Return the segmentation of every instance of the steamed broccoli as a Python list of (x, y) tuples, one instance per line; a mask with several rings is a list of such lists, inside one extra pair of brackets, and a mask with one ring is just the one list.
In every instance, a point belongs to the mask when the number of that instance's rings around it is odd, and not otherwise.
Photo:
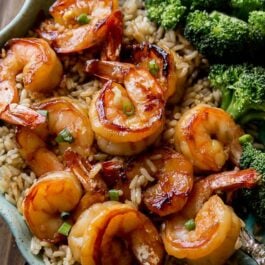
[(182, 3), (190, 9), (188, 10), (193, 10), (191, 11), (198, 10), (205, 10), (209, 11), (218, 10), (225, 10), (228, 5), (228, 1), (230, 0), (183, 0)]
[(196, 11), (189, 14), (187, 18), (187, 21), (184, 32), (185, 37), (204, 55), (211, 61), (216, 61), (216, 60), (224, 62), (240, 61), (241, 59), (240, 53), (241, 55), (245, 49), (248, 42), (249, 32), (247, 23), (241, 20), (224, 14), (219, 12), (215, 11), (210, 14), (204, 11)]
[(233, 15), (242, 19), (247, 20), (250, 12), (252, 11), (259, 10), (265, 10), (265, 0), (231, 0), (231, 6)]
[(250, 57), (253, 62), (255, 62), (264, 64), (265, 58), (264, 52), (265, 46), (265, 12), (263, 11), (254, 11), (249, 14), (248, 24), (249, 26), (249, 37), (250, 41), (249, 48)]
[(180, 0), (148, 0), (147, 2), (146, 0), (147, 15), (150, 20), (157, 23), (157, 24), (162, 25), (165, 29), (175, 28), (177, 25), (181, 20), (186, 10), (186, 7), (182, 5)]
[(229, 113), (234, 119), (243, 124), (254, 120), (256, 121), (265, 120), (265, 69), (261, 67), (256, 67), (244, 64), (245, 65), (234, 65), (230, 66), (220, 65), (215, 65), (211, 67), (209, 78), (213, 87), (220, 90), (222, 95), (222, 102), (221, 107)]
[(255, 216), (259, 222), (265, 224), (265, 153), (262, 151), (255, 148), (252, 143), (252, 139), (247, 135), (245, 135), (240, 138), (241, 145), (242, 143), (243, 150), (240, 161), (240, 167), (243, 169), (250, 168), (254, 168), (260, 175), (260, 179), (258, 184), (255, 188), (251, 189), (243, 189), (240, 193), (240, 201), (244, 203), (248, 210), (252, 212)]

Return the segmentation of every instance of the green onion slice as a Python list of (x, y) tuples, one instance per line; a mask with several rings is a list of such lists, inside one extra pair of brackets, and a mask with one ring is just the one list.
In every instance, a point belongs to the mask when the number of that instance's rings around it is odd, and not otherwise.
[(79, 15), (76, 19), (76, 21), (79, 23), (77, 24), (83, 25), (87, 24), (91, 21), (91, 17), (85, 13), (83, 13)]
[(70, 132), (66, 127), (64, 130), (63, 128), (62, 132), (61, 130), (55, 139), (56, 142), (59, 143), (66, 142), (71, 143), (75, 140), (74, 139)]
[(60, 227), (58, 230), (58, 234), (59, 233), (65, 236), (68, 236), (70, 231), (72, 227), (72, 225), (66, 222), (64, 222)]
[(190, 231), (194, 230), (196, 227), (195, 220), (193, 219), (189, 219), (184, 225), (187, 230)]
[(155, 59), (154, 59), (150, 61), (149, 61), (148, 65), (149, 71), (152, 75), (156, 76), (158, 73), (160, 69), (160, 68)]
[(130, 116), (134, 115), (135, 111), (134, 105), (133, 105), (131, 101), (124, 101), (123, 104), (123, 113), (128, 116)]
[(109, 197), (111, 201), (119, 201), (119, 195), (120, 197), (119, 192), (119, 191), (114, 189), (110, 189), (112, 190), (109, 190)]

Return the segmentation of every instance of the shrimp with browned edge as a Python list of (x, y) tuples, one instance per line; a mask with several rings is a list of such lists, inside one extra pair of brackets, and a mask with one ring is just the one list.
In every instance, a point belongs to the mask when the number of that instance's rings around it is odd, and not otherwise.
[(101, 77), (105, 79), (110, 79), (99, 92), (96, 93), (90, 106), (89, 113), (92, 128), (96, 135), (98, 145), (101, 150), (107, 153), (115, 155), (130, 155), (138, 153), (145, 149), (149, 145), (154, 142), (163, 129), (165, 119), (164, 116), (164, 105), (163, 92), (160, 86), (152, 75), (147, 71), (141, 68), (137, 68), (133, 65), (116, 62), (110, 62), (104, 61), (92, 60), (87, 62), (86, 71), (91, 74)]
[(106, 265), (121, 264), (125, 265), (138, 264), (161, 265), (163, 260), (164, 250), (159, 234), (155, 227), (149, 219), (133, 207), (127, 204), (123, 204), (118, 202), (106, 202), (94, 205), (84, 212), (73, 226), (68, 239), (68, 243), (71, 250), (76, 261), (80, 262), (81, 264), (98, 265), (102, 264)]
[[(169, 254), (178, 258), (186, 258), (188, 264), (205, 265), (222, 265), (232, 255), (235, 250), (235, 245), (239, 235), (242, 224), (240, 220), (233, 211), (231, 207), (226, 206), (220, 198), (216, 195), (212, 196), (214, 192), (226, 190), (232, 190), (245, 187), (248, 188), (253, 187), (259, 179), (257, 172), (251, 168), (246, 170), (226, 172), (218, 174), (211, 175), (194, 183), (193, 189), (189, 197), (188, 201), (183, 210), (166, 221), (162, 227), (162, 237), (166, 250)], [(191, 230), (185, 227), (186, 221), (194, 219), (194, 226)]]
[(107, 191), (108, 189), (106, 184), (101, 177), (99, 173), (94, 174), (94, 171), (97, 166), (100, 166), (100, 164), (92, 165), (85, 159), (75, 152), (69, 149), (64, 153), (64, 161), (66, 164), (67, 168), (69, 168), (79, 180), (83, 187), (85, 192), (76, 208), (73, 213), (73, 219), (76, 220), (84, 210), (88, 209), (91, 206), (96, 203), (103, 202), (107, 200)]
[(64, 171), (57, 171), (51, 173), (40, 179), (28, 190), (23, 202), (23, 214), (28, 225), (32, 233), (37, 237), (42, 240), (55, 243), (60, 241), (65, 237), (57, 232), (64, 221), (61, 217), (61, 212), (70, 212), (76, 207), (80, 200), (82, 195), (82, 189), (80, 183), (72, 173)]
[(18, 105), (19, 99), (18, 91), (16, 87), (16, 75), (23, 71), (23, 81), (25, 89), (31, 92), (38, 93), (47, 93), (54, 89), (60, 82), (62, 75), (62, 66), (54, 51), (52, 50), (47, 42), (41, 39), (33, 38), (23, 38), (21, 39), (13, 39), (7, 43), (6, 47), (8, 48), (6, 57), (0, 60), (0, 92), (1, 96), (0, 105), (0, 118), (12, 124), (35, 127), (45, 121), (45, 117), (38, 113), (24, 106)]
[(241, 146), (239, 142), (239, 137), (244, 133), (241, 129), (234, 121), (230, 115), (221, 109), (205, 105), (199, 105), (184, 113), (176, 126), (175, 141), (176, 148), (188, 158), (192, 162), (196, 169), (206, 171), (220, 171), (229, 158), (235, 165), (239, 165), (239, 161), (241, 154)]
[[(122, 13), (118, 9), (118, 0), (91, 0), (87, 1), (81, 0), (57, 0), (50, 8), (50, 14), (53, 16), (54, 20), (48, 20), (44, 22), (39, 31), (39, 34), (45, 39), (51, 42), (52, 47), (59, 53), (69, 53), (81, 51), (85, 49), (100, 45), (104, 46), (104, 56), (107, 60), (114, 59), (116, 60), (119, 56), (121, 46), (123, 29), (122, 20)], [(80, 16), (85, 16), (84, 21), (79, 21)], [(63, 30), (57, 28), (59, 23)]]
[(184, 90), (184, 86), (187, 76), (183, 74), (181, 70), (177, 69), (176, 65), (184, 61), (181, 57), (166, 48), (162, 48), (154, 44), (148, 43), (137, 44), (129, 45), (124, 49), (123, 54), (126, 60), (136, 65), (137, 66), (142, 67), (151, 73), (159, 82), (162, 88), (165, 95), (166, 100), (174, 94), (176, 95), (175, 98), (179, 101), (183, 94)]
[[(102, 163), (102, 176), (109, 186), (118, 190), (122, 190), (123, 194), (121, 197), (122, 200), (130, 200), (135, 178), (137, 178), (137, 183), (142, 183), (142, 195), (143, 203), (148, 210), (160, 216), (165, 216), (179, 211), (183, 208), (187, 201), (193, 185), (193, 168), (191, 163), (182, 155), (170, 148), (164, 147), (148, 153), (141, 155), (126, 162), (116, 161), (107, 161)], [(146, 175), (150, 176), (146, 180)], [(153, 156), (157, 159), (152, 160)]]
[(47, 119), (45, 123), (39, 126), (35, 130), (31, 130), (23, 128), (18, 129), (16, 138), (22, 155), (28, 164), (36, 174), (38, 176), (51, 171), (51, 169), (60, 170), (63, 168), (61, 164), (51, 150), (48, 150), (48, 146), (47, 141), (50, 141), (50, 136), (54, 136), (54, 138), (57, 142), (59, 146), (59, 149), (63, 155), (65, 149), (70, 148), (75, 151), (84, 156), (88, 156), (90, 152), (90, 148), (94, 138), (87, 112), (79, 106), (76, 101), (65, 97), (57, 97), (42, 101), (33, 105), (33, 109), (46, 112)]

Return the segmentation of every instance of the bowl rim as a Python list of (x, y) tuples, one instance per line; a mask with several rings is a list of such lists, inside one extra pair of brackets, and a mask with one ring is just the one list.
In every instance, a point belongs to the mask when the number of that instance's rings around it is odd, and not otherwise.
[[(0, 36), (6, 34), (15, 27), (16, 27), (17, 23), (21, 21), (20, 20), (24, 13), (28, 10), (29, 10), (32, 2), (32, 0), (25, 0), (22, 6), (21, 7), (18, 12), (13, 19), (0, 30)], [(35, 1), (38, 2), (38, 1), (39, 0)]]

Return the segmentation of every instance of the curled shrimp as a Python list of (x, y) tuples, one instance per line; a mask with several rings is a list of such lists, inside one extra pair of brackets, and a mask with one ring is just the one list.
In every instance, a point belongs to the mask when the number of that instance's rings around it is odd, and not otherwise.
[[(53, 17), (54, 21), (50, 20), (43, 25), (39, 31), (39, 34), (45, 39), (49, 40), (54, 49), (59, 53), (66, 53), (77, 52), (103, 43), (106, 39), (107, 45), (112, 53), (113, 54), (119, 53), (122, 37), (122, 32), (123, 28), (122, 23), (122, 13), (118, 10), (118, 0), (94, 0), (90, 1), (78, 0), (73, 0), (69, 1), (63, 0), (58, 0), (50, 7), (50, 13)], [(81, 24), (78, 23), (78, 16), (83, 14), (88, 15), (87, 23)], [(60, 24), (63, 30), (59, 30), (56, 23)], [(111, 39), (109, 34), (111, 31), (113, 35)]]
[(0, 103), (0, 118), (10, 123), (19, 125), (35, 127), (46, 120), (38, 113), (24, 106), (18, 105), (19, 97), (16, 85), (16, 75), (22, 71), (23, 71), (23, 80), (25, 89), (31, 92), (49, 92), (59, 84), (62, 74), (62, 66), (56, 55), (47, 42), (41, 39), (33, 38), (25, 38), (21, 39), (13, 39), (7, 43), (7, 47), (8, 49), (6, 57), (0, 60), (0, 92), (2, 96)]
[(131, 155), (140, 152), (154, 141), (161, 132), (164, 124), (164, 106), (163, 93), (160, 86), (149, 72), (143, 69), (139, 69), (132, 65), (115, 62), (111, 62), (92, 60), (87, 62), (86, 71), (106, 79), (110, 79), (99, 92), (95, 94), (90, 107), (89, 114), (92, 128), (96, 135), (97, 141), (99, 146), (104, 152), (116, 155)]
[(177, 100), (179, 100), (183, 94), (184, 90), (184, 84), (186, 80), (186, 76), (182, 74), (182, 72), (177, 69), (176, 64), (178, 64), (182, 61), (180, 57), (171, 51), (166, 48), (162, 48), (154, 44), (148, 43), (144, 43), (140, 44), (128, 45), (124, 51), (125, 58), (126, 56), (130, 62), (149, 71), (151, 70), (152, 63), (156, 67), (155, 71), (152, 73), (159, 82), (162, 88), (165, 95), (165, 99), (167, 99), (174, 94), (177, 94)]
[(128, 265), (137, 263), (155, 265), (162, 264), (162, 261), (164, 252), (161, 240), (158, 232), (150, 220), (145, 216), (130, 205), (117, 202), (106, 202), (94, 205), (84, 212), (73, 226), (68, 239), (68, 243), (75, 259), (82, 264), (96, 265), (124, 264)]
[(229, 158), (235, 165), (239, 165), (239, 161), (241, 154), (241, 146), (238, 139), (244, 133), (241, 129), (234, 121), (230, 115), (221, 109), (205, 105), (199, 105), (185, 112), (176, 126), (175, 139), (176, 148), (186, 156), (194, 165), (198, 170), (213, 171), (220, 171)]
[(64, 153), (68, 147), (82, 155), (87, 156), (90, 152), (90, 147), (93, 142), (93, 134), (88, 116), (82, 108), (73, 100), (63, 97), (57, 97), (40, 102), (33, 105), (35, 110), (43, 111), (47, 111), (47, 118), (46, 123), (31, 131), (29, 129), (23, 128), (18, 129), (16, 137), (22, 155), (28, 164), (36, 174), (38, 177), (52, 170), (61, 170), (63, 167), (61, 163), (53, 152), (48, 149), (47, 141), (49, 136), (54, 136), (54, 139), (64, 131), (67, 129), (67, 136), (71, 137), (68, 142), (63, 140), (58, 142), (61, 153)]
[(155, 161), (157, 172), (154, 174), (154, 178), (157, 179), (157, 183), (146, 189), (143, 195), (143, 199), (144, 203), (149, 210), (154, 213), (158, 214), (160, 216), (165, 216), (180, 211), (185, 205), (187, 201), (193, 185), (193, 168), (191, 163), (182, 155), (178, 153), (171, 149), (164, 148), (153, 153), (152, 152), (152, 156), (161, 155), (161, 158)]
[[(256, 171), (251, 168), (246, 170), (225, 172), (218, 174), (211, 175), (195, 183), (187, 203), (184, 208), (180, 213), (176, 214), (165, 222), (162, 231), (162, 238), (167, 252), (177, 258), (188, 258), (188, 264), (209, 265), (222, 265), (232, 254), (235, 250), (235, 245), (242, 225), (240, 220), (235, 214), (231, 208), (225, 205), (221, 199), (216, 195), (212, 196), (214, 192), (226, 190), (232, 190), (245, 187), (249, 188), (254, 186), (259, 178)], [(186, 221), (195, 217), (195, 229), (190, 231), (185, 228)]]
[(181, 216), (176, 216), (166, 223), (166, 228), (162, 232), (162, 236), (166, 250), (169, 254), (179, 258), (188, 258), (188, 264), (207, 265), (221, 265), (235, 252), (235, 245), (242, 225), (240, 220), (233, 211), (231, 207), (226, 206), (220, 198), (216, 195), (214, 195), (206, 202), (197, 214), (195, 219), (196, 227), (194, 231), (188, 231), (185, 227), (185, 223), (187, 219)]
[(38, 180), (28, 191), (23, 202), (23, 214), (30, 229), (33, 234), (40, 239), (54, 243), (58, 242), (64, 238), (58, 231), (59, 228), (64, 222), (60, 216), (62, 212), (71, 212), (77, 205), (82, 195), (82, 189), (80, 183), (72, 173), (63, 171), (51, 172), (43, 178)]

